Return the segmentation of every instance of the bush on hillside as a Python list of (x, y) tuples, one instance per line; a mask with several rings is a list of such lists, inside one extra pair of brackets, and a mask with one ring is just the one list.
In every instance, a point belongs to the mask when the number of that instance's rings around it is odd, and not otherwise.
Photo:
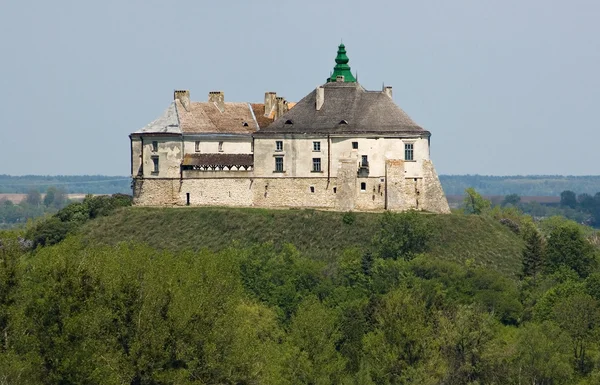
[(400, 259), (411, 260), (418, 254), (426, 251), (432, 235), (432, 229), (429, 222), (424, 219), (422, 214), (413, 211), (398, 213), (394, 213), (387, 211), (382, 215), (380, 223), (381, 228), (375, 237), (374, 241), (374, 245), (380, 257), (386, 259)]
[(63, 240), (66, 236), (80, 225), (90, 219), (108, 215), (117, 208), (122, 207), (131, 206), (132, 202), (132, 197), (124, 194), (114, 194), (111, 196), (95, 196), (89, 195), (81, 202), (73, 203), (60, 210), (53, 216), (36, 224), (36, 225), (28, 230), (26, 237), (33, 241), (34, 247), (53, 245)]

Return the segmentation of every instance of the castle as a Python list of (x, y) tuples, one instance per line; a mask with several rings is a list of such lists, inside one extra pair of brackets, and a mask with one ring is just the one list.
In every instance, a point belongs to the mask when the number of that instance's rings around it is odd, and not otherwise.
[(351, 73), (345, 48), (342, 43), (338, 49), (334, 71), (324, 84), (313, 90), (296, 104), (290, 103), (273, 92), (266, 92), (263, 104), (225, 102), (224, 92), (209, 92), (208, 102), (191, 102), (189, 91), (174, 91), (174, 101), (158, 119), (130, 135), (134, 204), (146, 206), (223, 206), (328, 209), (342, 211), (421, 210), (438, 213), (450, 213), (449, 207), (430, 157), (430, 133), (418, 125), (392, 101), (392, 87), (385, 87), (380, 91), (366, 91)]

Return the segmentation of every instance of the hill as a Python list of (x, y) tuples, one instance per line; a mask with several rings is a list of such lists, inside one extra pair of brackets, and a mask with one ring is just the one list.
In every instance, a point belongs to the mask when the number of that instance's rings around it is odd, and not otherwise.
[[(111, 215), (88, 222), (81, 230), (88, 241), (104, 244), (113, 244), (123, 241), (141, 242), (156, 248), (175, 251), (208, 249), (212, 251), (220, 251), (232, 245), (246, 246), (259, 243), (272, 242), (279, 250), (285, 243), (292, 243), (304, 254), (314, 259), (330, 262), (334, 260), (345, 249), (354, 247), (363, 250), (368, 248), (379, 229), (380, 213), (345, 213), (308, 210), (276, 210), (229, 208), (148, 208), (131, 207), (120, 209)], [(521, 252), (524, 244), (521, 238), (493, 219), (479, 216), (422, 214), (431, 223), (433, 230), (433, 241), (428, 254), (433, 258), (485, 266), (514, 277), (521, 268)]]

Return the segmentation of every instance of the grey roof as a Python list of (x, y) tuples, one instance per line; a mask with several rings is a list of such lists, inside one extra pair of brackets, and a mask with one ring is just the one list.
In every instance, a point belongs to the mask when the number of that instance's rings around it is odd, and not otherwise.
[(149, 134), (158, 133), (177, 134), (181, 134), (181, 130), (177, 113), (175, 102), (172, 102), (169, 106), (160, 117), (155, 120), (147, 125), (143, 128), (139, 130), (134, 132), (133, 134)]
[[(297, 103), (294, 107), (267, 127), (260, 130), (255, 135), (286, 133), (357, 134), (365, 133), (430, 135), (430, 133), (419, 126), (401, 109), (394, 103), (391, 97), (381, 91), (367, 91), (357, 83), (333, 82), (324, 85), (324, 102), (320, 110), (316, 110), (316, 90), (314, 90)], [(345, 120), (346, 124), (339, 124)]]

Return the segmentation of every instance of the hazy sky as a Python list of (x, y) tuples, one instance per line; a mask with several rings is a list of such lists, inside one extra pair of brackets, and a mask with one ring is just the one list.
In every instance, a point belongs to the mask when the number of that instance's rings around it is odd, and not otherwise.
[(600, 0), (396, 1), (365, 0), (241, 1), (59, 0), (0, 0), (0, 112), (3, 124), (0, 130), (0, 174), (94, 174), (127, 175), (130, 171), (129, 134), (158, 117), (172, 100), (173, 89), (190, 89), (192, 100), (205, 101), (210, 90), (224, 90), (226, 101), (262, 102), (265, 91), (274, 91), (294, 102), (325, 81), (333, 67), (337, 46), (343, 37), (353, 72), (358, 70), (359, 82), (368, 89), (381, 89), (382, 83), (393, 86), (395, 101), (418, 123), (433, 133), (431, 155), (440, 174), (600, 174), (600, 125), (598, 121), (600, 98)]

